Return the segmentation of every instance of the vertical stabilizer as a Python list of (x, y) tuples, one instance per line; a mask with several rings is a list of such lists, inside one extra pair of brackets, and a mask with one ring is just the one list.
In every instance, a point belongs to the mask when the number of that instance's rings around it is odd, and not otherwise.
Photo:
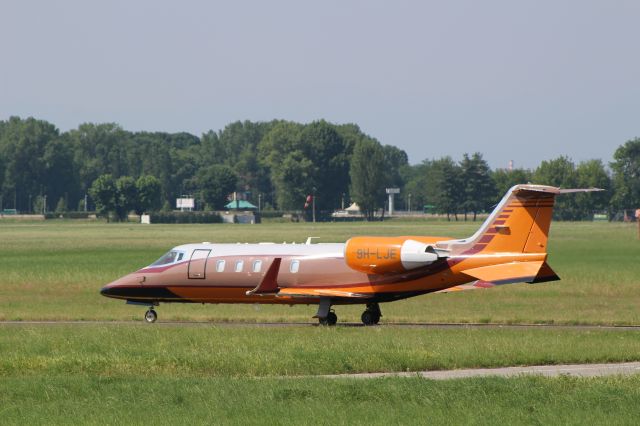
[(555, 197), (561, 190), (555, 187), (539, 185), (516, 185), (510, 189), (476, 233), (471, 238), (442, 242), (437, 245), (450, 250), (452, 254), (470, 254), (481, 252), (545, 253)]

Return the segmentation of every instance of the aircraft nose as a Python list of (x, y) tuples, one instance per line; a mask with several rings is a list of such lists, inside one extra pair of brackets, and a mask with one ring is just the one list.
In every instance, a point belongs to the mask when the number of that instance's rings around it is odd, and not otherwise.
[(113, 287), (112, 287), (108, 285), (106, 286), (105, 286), (100, 290), (100, 294), (107, 297), (115, 295)]
[(100, 289), (100, 295), (108, 297), (117, 297), (122, 296), (127, 287), (129, 287), (134, 283), (132, 283), (129, 275), (127, 275), (107, 284)]

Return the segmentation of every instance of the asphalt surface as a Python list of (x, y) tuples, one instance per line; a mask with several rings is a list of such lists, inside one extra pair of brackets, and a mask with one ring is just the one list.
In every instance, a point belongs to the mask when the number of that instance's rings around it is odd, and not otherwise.
[(555, 377), (565, 375), (583, 377), (598, 377), (616, 375), (631, 375), (640, 373), (640, 362), (628, 362), (626, 363), (598, 364), (576, 364), (495, 368), (430, 371), (390, 373), (370, 373), (348, 374), (313, 376), (324, 378), (334, 379), (339, 378), (351, 378), (370, 379), (386, 377), (419, 377), (436, 380), (444, 380), (465, 378), (494, 376), (501, 377), (515, 377), (525, 375), (537, 375), (549, 377)]

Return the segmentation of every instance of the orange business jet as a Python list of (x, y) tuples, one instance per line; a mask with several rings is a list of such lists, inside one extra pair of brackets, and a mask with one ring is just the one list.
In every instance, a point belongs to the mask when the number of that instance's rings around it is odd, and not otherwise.
[(547, 264), (547, 239), (556, 195), (569, 192), (590, 191), (597, 189), (567, 189), (538, 185), (516, 185), (510, 189), (476, 233), (467, 239), (417, 236), (385, 237), (353, 237), (345, 243), (311, 244), (311, 238), (304, 244), (223, 244), (207, 243), (182, 245), (174, 248), (152, 264), (106, 285), (100, 292), (104, 296), (125, 300), (131, 304), (149, 306), (144, 319), (152, 323), (158, 318), (153, 306), (168, 302), (223, 303), (313, 304), (319, 306), (315, 317), (324, 325), (334, 325), (338, 319), (331, 306), (347, 304), (362, 304), (367, 306), (360, 318), (365, 325), (377, 324), (382, 316), (378, 303), (399, 300), (428, 293), (483, 288), (518, 282), (538, 283), (560, 279)]

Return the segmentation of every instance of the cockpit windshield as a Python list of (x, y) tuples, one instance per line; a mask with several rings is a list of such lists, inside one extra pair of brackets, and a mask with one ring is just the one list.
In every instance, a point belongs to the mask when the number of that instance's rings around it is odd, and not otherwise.
[(161, 257), (156, 261), (149, 266), (159, 266), (166, 265), (177, 262), (181, 261), (185, 253), (173, 250), (168, 252)]

